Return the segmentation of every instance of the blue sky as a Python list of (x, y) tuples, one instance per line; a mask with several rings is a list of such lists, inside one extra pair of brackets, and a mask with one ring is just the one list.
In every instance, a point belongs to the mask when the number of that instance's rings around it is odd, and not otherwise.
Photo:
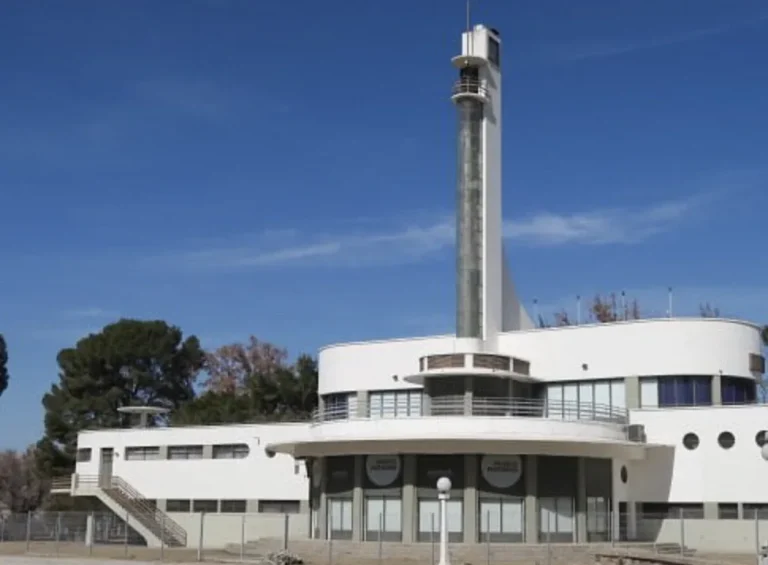
[[(0, 229), (0, 328), (10, 345), (12, 382), (0, 402), (0, 447), (24, 447), (42, 434), (41, 396), (57, 377), (56, 352), (120, 316), (165, 319), (200, 337), (208, 347), (257, 336), (299, 353), (336, 341), (452, 331), (453, 318), (452, 220), (455, 192), (455, 114), (448, 97), (465, 13), (463, 0), (317, 1), (178, 0), (80, 1), (5, 0), (0, 8), (0, 186), (3, 190)], [(674, 286), (676, 313), (695, 313), (700, 301), (712, 301), (727, 315), (767, 322), (764, 211), (768, 198), (768, 114), (765, 110), (768, 9), (762, 1), (476, 0), (472, 19), (500, 28), (503, 40), (505, 229), (507, 250), (521, 296), (546, 310), (575, 307), (575, 296), (626, 289), (650, 315), (664, 313), (667, 287)]]

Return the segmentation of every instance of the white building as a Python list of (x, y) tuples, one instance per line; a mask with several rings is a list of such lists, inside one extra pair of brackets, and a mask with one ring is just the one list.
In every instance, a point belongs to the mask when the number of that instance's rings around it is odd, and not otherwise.
[[(768, 516), (768, 481), (762, 480), (768, 467), (761, 454), (768, 423), (766, 407), (755, 404), (756, 380), (765, 371), (759, 327), (739, 320), (670, 318), (536, 329), (516, 295), (501, 246), (501, 109), (500, 39), (497, 31), (478, 25), (462, 34), (462, 53), (452, 60), (460, 76), (451, 94), (459, 113), (459, 156), (457, 256), (457, 333), (452, 335), (335, 345), (320, 350), (320, 408), (312, 423), (97, 431), (80, 433), (77, 469), (71, 485), (72, 494), (98, 496), (110, 507), (139, 514), (154, 505), (172, 519), (178, 543), (185, 543), (183, 516), (196, 512), (241, 513), (291, 512), (305, 515), (306, 537), (413, 542), (428, 539), (435, 527), (437, 478), (448, 475), (453, 484), (447, 519), (452, 541), (470, 543), (486, 539), (502, 542), (645, 540), (663, 535), (639, 518), (651, 512), (715, 524), (722, 534), (727, 523), (753, 531), (747, 518)], [(153, 544), (159, 527), (147, 518), (141, 532)]]

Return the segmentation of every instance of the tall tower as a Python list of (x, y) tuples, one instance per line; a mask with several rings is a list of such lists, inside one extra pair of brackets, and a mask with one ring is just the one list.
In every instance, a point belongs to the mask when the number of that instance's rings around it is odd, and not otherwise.
[(459, 69), (459, 79), (453, 86), (452, 97), (458, 111), (457, 247), (457, 337), (486, 339), (501, 329), (499, 317), (501, 309), (501, 101), (500, 40), (498, 32), (480, 24), (462, 34), (462, 54), (452, 59), (453, 65)]
[(457, 248), (457, 300), (456, 323), (457, 337), (480, 339), (492, 345), (498, 332), (531, 328), (533, 324), (517, 298), (503, 255), (502, 236), (502, 136), (501, 39), (497, 30), (481, 25), (477, 25), (462, 34), (462, 53), (451, 60), (460, 73), (452, 91), (452, 99), (458, 111)]

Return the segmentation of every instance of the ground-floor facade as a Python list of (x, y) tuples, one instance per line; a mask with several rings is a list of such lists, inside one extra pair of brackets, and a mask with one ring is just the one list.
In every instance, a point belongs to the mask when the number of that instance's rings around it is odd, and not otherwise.
[(448, 477), (452, 484), (446, 512), (450, 541), (458, 543), (491, 542), (528, 543), (547, 542), (596, 542), (609, 540), (627, 527), (618, 525), (619, 501), (614, 499), (615, 480), (627, 482), (627, 469), (615, 460), (581, 457), (530, 455), (460, 454), (412, 454), (390, 455), (375, 454), (316, 458), (310, 464), (310, 485), (311, 531), (313, 537), (365, 541), (377, 540), (410, 542), (434, 540), (439, 530), (439, 505), (436, 484), (440, 477)]

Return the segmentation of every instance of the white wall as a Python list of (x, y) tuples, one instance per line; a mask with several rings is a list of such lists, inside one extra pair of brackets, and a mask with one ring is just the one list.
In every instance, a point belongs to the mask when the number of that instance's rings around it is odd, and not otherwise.
[[(458, 352), (456, 340), (453, 336), (437, 336), (433, 337), (364, 342), (335, 345), (319, 350), (319, 394), (365, 390), (418, 389), (422, 387), (402, 381), (402, 376), (417, 374), (419, 370), (419, 358), (425, 355)], [(392, 379), (397, 374), (398, 380)]]
[(202, 548), (223, 548), (227, 546), (267, 539), (284, 540), (287, 532), (288, 540), (306, 540), (310, 537), (309, 514), (212, 514), (171, 512), (167, 514), (187, 532), (187, 547), (196, 548), (200, 546), (200, 537), (202, 532)]
[[(499, 336), (499, 351), (531, 360), (531, 376), (545, 380), (578, 380), (629, 376), (687, 374), (715, 375), (721, 372), (728, 375), (752, 377), (749, 367), (749, 353), (761, 353), (762, 345), (757, 327), (745, 322), (702, 318), (664, 318), (605, 324), (597, 324), (506, 333)], [(587, 364), (587, 370), (582, 369), (582, 364)]]
[[(81, 475), (98, 475), (100, 447), (111, 447), (115, 449), (113, 475), (123, 478), (149, 499), (234, 499), (303, 500), (307, 498), (308, 486), (305, 466), (300, 462), (297, 467), (292, 457), (280, 453), (269, 459), (264, 452), (264, 447), (294, 434), (307, 424), (253, 425), (114, 430), (83, 432), (78, 436), (78, 447), (92, 447), (91, 462), (77, 463), (76, 472)], [(244, 443), (249, 445), (250, 452), (247, 458), (239, 459), (166, 460), (125, 461), (125, 446), (138, 446), (228, 444)]]
[[(634, 461), (629, 468), (630, 477), (642, 477), (642, 481), (631, 480), (632, 500), (649, 502), (768, 502), (768, 462), (763, 459), (755, 440), (756, 433), (768, 428), (768, 408), (764, 405), (747, 406), (637, 410), (630, 413), (630, 422), (644, 425), (648, 444), (667, 444), (673, 447), (651, 449), (645, 461)], [(718, 446), (718, 435), (724, 431), (729, 431), (736, 437), (734, 446), (727, 450)], [(683, 435), (691, 431), (699, 436), (699, 447), (689, 451), (682, 444)]]
[[(498, 352), (530, 360), (532, 377), (544, 380), (582, 380), (631, 376), (676, 374), (727, 375), (753, 377), (749, 369), (749, 353), (761, 353), (762, 345), (758, 328), (746, 322), (697, 318), (671, 318), (541, 329), (503, 333), (498, 336)], [(433, 337), (344, 344), (327, 347), (319, 352), (320, 394), (361, 390), (382, 390), (417, 387), (391, 377), (418, 373), (419, 356), (463, 351), (452, 336)]]

